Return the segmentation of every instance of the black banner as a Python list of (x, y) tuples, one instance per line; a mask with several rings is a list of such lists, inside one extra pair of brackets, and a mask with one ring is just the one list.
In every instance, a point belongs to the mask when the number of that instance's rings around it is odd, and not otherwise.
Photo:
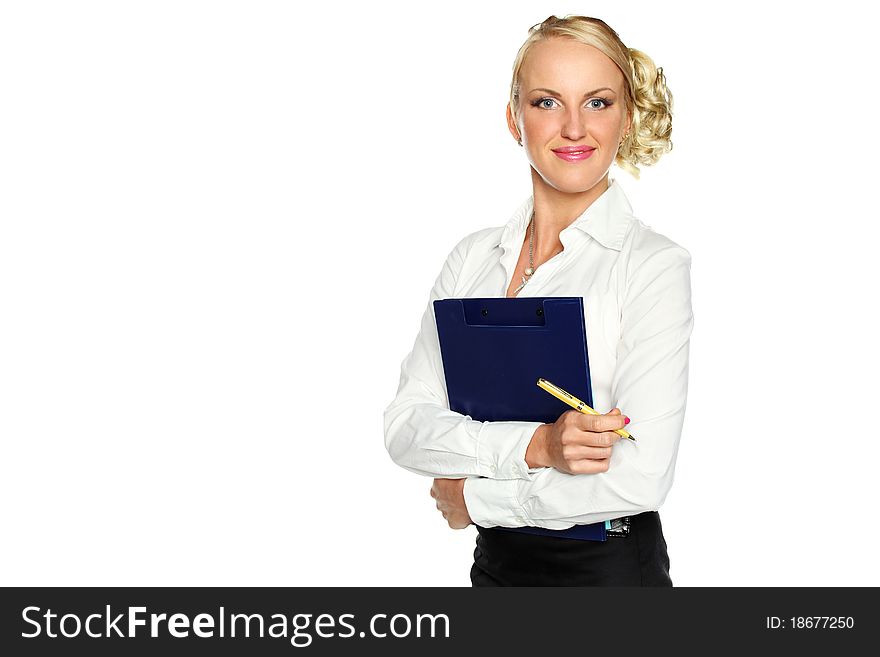
[(852, 650), (877, 636), (878, 593), (876, 588), (677, 588), (673, 589), (523, 588), (502, 589), (430, 588), (9, 588), (2, 590), (2, 655), (88, 654), (93, 655), (149, 654), (174, 655), (215, 654), (280, 655), (285, 654), (342, 655), (378, 650), (385, 654), (444, 654), (449, 650), (476, 648), (518, 655), (547, 650), (611, 650), (627, 655), (639, 650), (691, 648), (711, 651), (758, 647), (807, 651)]

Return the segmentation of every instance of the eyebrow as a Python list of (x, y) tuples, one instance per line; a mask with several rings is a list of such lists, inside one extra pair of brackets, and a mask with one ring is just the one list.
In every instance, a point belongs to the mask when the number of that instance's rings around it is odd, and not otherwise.
[[(537, 91), (546, 93), (557, 96), (562, 96), (559, 92), (550, 89), (542, 88), (532, 89), (529, 93), (532, 93)], [(604, 87), (595, 89), (584, 94), (584, 98), (588, 97), (601, 91), (606, 90), (616, 93), (616, 91), (609, 87)]]

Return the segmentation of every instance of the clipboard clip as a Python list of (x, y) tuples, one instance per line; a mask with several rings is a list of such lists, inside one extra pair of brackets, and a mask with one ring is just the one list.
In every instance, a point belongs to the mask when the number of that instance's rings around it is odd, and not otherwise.
[(525, 298), (481, 298), (461, 299), (465, 322), (468, 326), (527, 326), (542, 327), (546, 326), (546, 318), (543, 298)]

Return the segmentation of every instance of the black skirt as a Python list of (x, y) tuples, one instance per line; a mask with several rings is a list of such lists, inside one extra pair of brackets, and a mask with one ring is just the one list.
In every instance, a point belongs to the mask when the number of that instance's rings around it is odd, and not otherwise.
[(609, 536), (606, 541), (589, 541), (528, 534), (495, 528), (478, 527), (477, 543), (470, 575), (472, 586), (673, 586), (669, 574), (669, 558), (658, 512), (654, 511), (631, 516), (630, 532), (627, 536)]

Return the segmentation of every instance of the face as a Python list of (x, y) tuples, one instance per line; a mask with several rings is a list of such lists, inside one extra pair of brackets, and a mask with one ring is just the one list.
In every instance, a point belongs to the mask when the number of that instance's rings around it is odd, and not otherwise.
[[(563, 193), (580, 193), (588, 191), (603, 181), (616, 156), (619, 143), (629, 124), (625, 103), (623, 75), (610, 58), (594, 47), (569, 39), (554, 38), (533, 44), (521, 68), (519, 117), (514, 117), (508, 105), (508, 125), (515, 138), (521, 138), (534, 172), (535, 185), (546, 185)], [(584, 149), (581, 153), (564, 153), (573, 147)]]

